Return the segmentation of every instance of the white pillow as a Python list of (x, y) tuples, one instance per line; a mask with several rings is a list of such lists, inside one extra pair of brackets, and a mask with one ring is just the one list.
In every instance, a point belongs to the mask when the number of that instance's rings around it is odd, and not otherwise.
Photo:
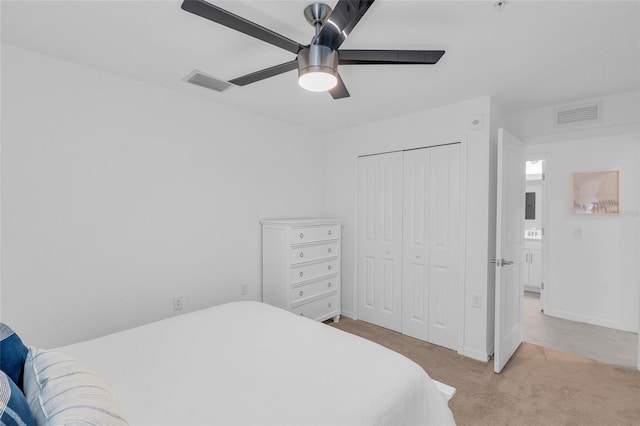
[(43, 350), (31, 347), (29, 351), (25, 362), (24, 375), (24, 385), (25, 395), (38, 426), (45, 425), (74, 425), (85, 424), (117, 426), (128, 424), (112, 392), (102, 378), (81, 362), (59, 352)]

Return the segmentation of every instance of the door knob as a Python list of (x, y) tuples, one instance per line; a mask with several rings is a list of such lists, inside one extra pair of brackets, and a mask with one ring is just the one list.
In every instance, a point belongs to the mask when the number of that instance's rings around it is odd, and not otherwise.
[(495, 264), (500, 267), (509, 265), (513, 264), (513, 261), (509, 261), (504, 259), (493, 259), (489, 262)]

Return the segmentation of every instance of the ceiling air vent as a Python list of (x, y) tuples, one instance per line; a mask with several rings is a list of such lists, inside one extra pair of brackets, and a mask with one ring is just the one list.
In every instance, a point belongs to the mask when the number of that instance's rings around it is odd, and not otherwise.
[(562, 126), (574, 124), (583, 124), (601, 121), (602, 111), (602, 103), (599, 102), (592, 103), (583, 105), (557, 108), (554, 111), (554, 126)]
[(225, 81), (218, 79), (196, 70), (194, 70), (188, 75), (183, 79), (183, 81), (219, 92), (222, 92), (231, 86), (231, 84)]

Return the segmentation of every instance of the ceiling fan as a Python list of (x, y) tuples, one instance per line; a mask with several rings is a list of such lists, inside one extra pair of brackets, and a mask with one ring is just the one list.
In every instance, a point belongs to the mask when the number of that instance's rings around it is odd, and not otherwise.
[(294, 60), (230, 80), (232, 84), (243, 86), (296, 69), (298, 73), (300, 86), (311, 91), (328, 91), (335, 100), (351, 96), (338, 72), (338, 65), (387, 65), (410, 64), (436, 64), (445, 52), (441, 50), (348, 50), (339, 48), (374, 1), (339, 0), (333, 9), (324, 3), (313, 3), (304, 8), (304, 15), (307, 20), (317, 30), (309, 45), (303, 45), (250, 21), (222, 9), (203, 0), (184, 0), (181, 7), (186, 11), (256, 38), (291, 52), (298, 56)]

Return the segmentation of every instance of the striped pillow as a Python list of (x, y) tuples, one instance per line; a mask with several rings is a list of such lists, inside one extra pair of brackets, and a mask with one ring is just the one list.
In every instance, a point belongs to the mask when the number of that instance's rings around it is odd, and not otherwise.
[(23, 392), (23, 373), (24, 363), (28, 352), (28, 348), (24, 344), (20, 338), (10, 327), (3, 323), (0, 323), (0, 368)]
[(4, 372), (0, 370), (0, 425), (5, 426), (35, 426), (35, 422), (25, 397), (17, 386)]
[(120, 426), (128, 424), (112, 392), (102, 378), (81, 362), (58, 352), (41, 350), (33, 347), (29, 351), (25, 364), (24, 379), (25, 394), (38, 426), (45, 425), (66, 425), (79, 424)]

